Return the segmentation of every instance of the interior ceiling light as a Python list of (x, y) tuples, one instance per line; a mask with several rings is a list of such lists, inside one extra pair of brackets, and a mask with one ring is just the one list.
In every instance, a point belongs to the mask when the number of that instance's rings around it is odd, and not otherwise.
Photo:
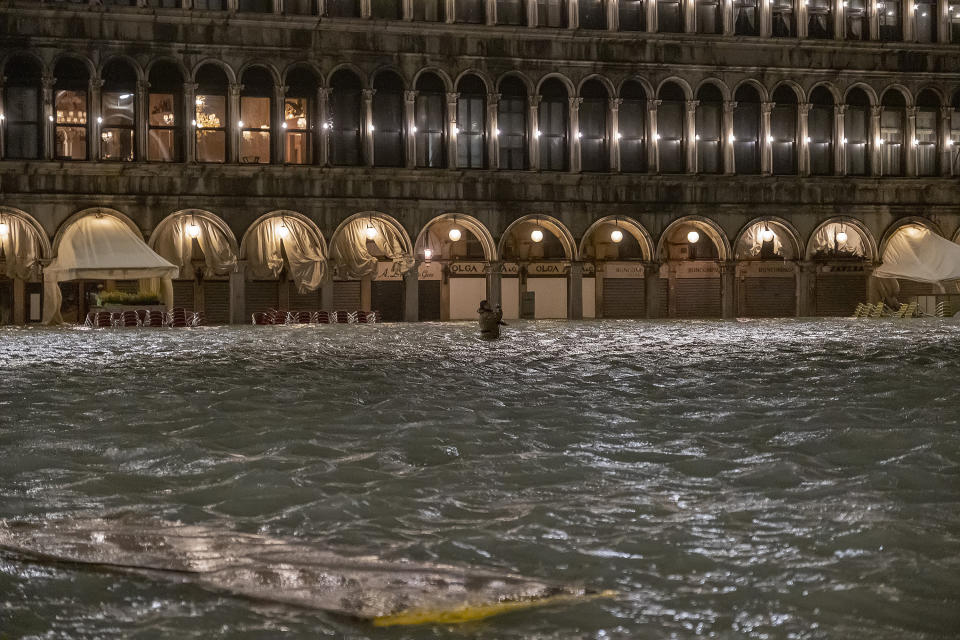
[(848, 236), (841, 226), (841, 230), (836, 234), (836, 238), (837, 242), (842, 243), (846, 243)]
[(687, 235), (687, 239), (689, 243), (694, 244), (698, 242), (700, 238), (700, 234), (695, 230), (691, 230)]
[(430, 261), (432, 257), (433, 253), (433, 251), (429, 248), (425, 248), (424, 251), (424, 257), (426, 261)]
[(9, 231), (9, 227), (8, 222), (0, 220), (0, 236), (4, 237), (8, 235)]
[(448, 236), (452, 242), (456, 242), (460, 240), (462, 236), (462, 232), (456, 227), (452, 227), (449, 231)]
[(774, 240), (775, 236), (774, 232), (769, 228), (766, 224), (761, 236), (764, 242), (771, 242)]
[(365, 230), (365, 233), (368, 240), (372, 240), (376, 238), (378, 234), (377, 230), (372, 224), (372, 218), (369, 222)]
[(622, 241), (623, 237), (622, 231), (618, 229), (614, 229), (610, 235), (611, 239), (614, 243), (618, 243)]
[(531, 240), (536, 243), (542, 242), (543, 238), (543, 233), (541, 229), (535, 228), (531, 233)]
[(286, 239), (289, 235), (289, 228), (286, 226), (285, 221), (281, 221), (281, 223), (277, 230), (277, 232), (281, 239)]
[(196, 224), (195, 220), (191, 220), (188, 224), (186, 228), (187, 233), (190, 238), (197, 238), (200, 234), (200, 227)]

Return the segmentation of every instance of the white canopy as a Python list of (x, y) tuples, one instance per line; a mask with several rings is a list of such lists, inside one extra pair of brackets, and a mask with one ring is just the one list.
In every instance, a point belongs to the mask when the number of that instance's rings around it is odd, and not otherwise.
[(36, 231), (31, 225), (19, 217), (4, 214), (0, 219), (6, 226), (6, 233), (0, 236), (0, 243), (4, 256), (4, 268), (0, 271), (0, 275), (5, 275), (9, 278), (29, 279), (38, 273), (39, 263), (41, 252)]
[(61, 296), (58, 282), (82, 279), (138, 280), (158, 278), (163, 281), (164, 298), (168, 306), (172, 306), (172, 279), (178, 275), (180, 269), (155, 253), (123, 220), (108, 214), (98, 216), (89, 215), (76, 220), (65, 231), (60, 241), (57, 257), (44, 270), (44, 300), (43, 321), (48, 324), (62, 322), (60, 315)]
[(900, 278), (919, 282), (940, 283), (944, 281), (960, 279), (960, 246), (922, 227), (910, 226), (899, 230), (891, 237), (883, 254), (883, 264), (874, 271), (874, 276), (882, 278)]
[(153, 243), (156, 251), (159, 255), (180, 268), (179, 278), (193, 279), (193, 247), (194, 239), (187, 231), (188, 225), (195, 224), (198, 231), (195, 239), (203, 254), (204, 263), (203, 274), (205, 278), (226, 275), (237, 267), (237, 259), (229, 240), (223, 230), (210, 220), (202, 216), (182, 215), (165, 226)]
[[(398, 273), (405, 273), (414, 267), (414, 257), (404, 251), (404, 242), (399, 232), (390, 224), (374, 216), (367, 218), (357, 218), (345, 226), (331, 248), (331, 259), (338, 274), (342, 277), (357, 279), (376, 275), (379, 259), (371, 253), (368, 247), (368, 240), (376, 247), (377, 251), (393, 263), (394, 270)], [(367, 227), (372, 227), (376, 232), (372, 238), (367, 237)]]
[(248, 261), (247, 276), (252, 279), (274, 279), (279, 277), (283, 269), (285, 252), (291, 276), (301, 294), (317, 290), (326, 278), (327, 263), (323, 245), (319, 239), (303, 221), (295, 217), (274, 216), (260, 222), (249, 235), (245, 243), (245, 256)]

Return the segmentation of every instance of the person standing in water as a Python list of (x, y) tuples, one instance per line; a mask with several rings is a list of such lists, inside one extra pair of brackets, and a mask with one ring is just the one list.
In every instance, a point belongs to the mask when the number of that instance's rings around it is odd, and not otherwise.
[(487, 300), (482, 300), (478, 310), (481, 339), (492, 340), (500, 337), (500, 326), (506, 324), (502, 322), (502, 311), (499, 303), (494, 310)]

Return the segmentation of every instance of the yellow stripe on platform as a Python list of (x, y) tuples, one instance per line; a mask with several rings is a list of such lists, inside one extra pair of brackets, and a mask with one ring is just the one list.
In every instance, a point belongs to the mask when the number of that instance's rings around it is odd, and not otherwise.
[(460, 607), (447, 609), (422, 609), (408, 610), (395, 614), (373, 618), (372, 625), (379, 627), (432, 624), (457, 624), (475, 621), (511, 612), (556, 604), (581, 602), (596, 599), (616, 596), (616, 591), (604, 591), (596, 594), (582, 595), (559, 595), (527, 600), (505, 601), (497, 603), (477, 605), (464, 605)]

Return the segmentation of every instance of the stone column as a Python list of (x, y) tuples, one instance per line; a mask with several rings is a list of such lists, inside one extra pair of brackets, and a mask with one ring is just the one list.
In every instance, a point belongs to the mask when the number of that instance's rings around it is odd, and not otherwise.
[(721, 145), (723, 161), (723, 172), (726, 176), (735, 174), (734, 131), (734, 112), (738, 103), (734, 101), (724, 101), (723, 106), (722, 134)]
[(952, 158), (952, 152), (954, 149), (951, 136), (952, 106), (941, 106), (940, 111), (940, 134), (939, 147), (941, 151), (940, 173), (944, 176), (948, 176), (953, 175)]
[(760, 26), (759, 33), (761, 37), (766, 38), (772, 37), (772, 18), (771, 3), (767, 0), (761, 0), (760, 5), (760, 16), (759, 14)]
[(455, 0), (444, 0), (445, 4), (445, 23), (451, 24), (455, 22)]
[(138, 81), (136, 87), (135, 116), (134, 151), (134, 156), (137, 161), (143, 161), (147, 160), (148, 144), (147, 146), (149, 119), (149, 94), (150, 82)]
[(13, 297), (12, 320), (13, 324), (18, 325), (22, 325), (26, 324), (26, 292), (25, 281), (20, 278), (13, 278)]
[(844, 0), (831, 0), (832, 27), (833, 33), (833, 39), (837, 41), (841, 41), (845, 39), (845, 17), (844, 13), (845, 9)]
[(285, 112), (285, 99), (289, 86), (279, 85), (274, 87), (273, 120), (270, 124), (271, 138), (271, 164), (285, 164), (286, 135), (285, 120), (284, 114)]
[(363, 129), (361, 133), (364, 156), (365, 166), (373, 166), (374, 162), (373, 116), (372, 109), (372, 103), (375, 92), (375, 89), (362, 89), (363, 118)]
[(571, 173), (579, 173), (581, 169), (580, 152), (579, 110), (583, 100), (581, 97), (568, 97), (569, 109), (569, 130), (568, 134), (569, 146), (569, 167)]
[(104, 81), (100, 78), (91, 78), (89, 82), (89, 104), (87, 124), (88, 140), (87, 158), (91, 160), (100, 160), (101, 145), (102, 115), (101, 94)]
[(681, 0), (681, 5), (682, 17), (684, 24), (684, 33), (696, 33), (696, 19), (695, 4), (696, 0)]
[(497, 93), (487, 94), (487, 134), (486, 134), (488, 166), (491, 169), (499, 169), (499, 163), (498, 107), (501, 94)]
[(529, 131), (528, 135), (529, 149), (529, 163), (530, 169), (539, 170), (539, 135), (538, 112), (539, 106), (542, 96), (538, 95), (530, 95), (528, 98), (529, 115), (528, 120)]
[(361, 309), (369, 311), (372, 310), (372, 284), (373, 276), (368, 275), (362, 278), (360, 282), (360, 303)]
[(228, 111), (226, 136), (228, 148), (227, 149), (227, 161), (231, 163), (237, 163), (239, 160), (239, 145), (241, 136), (239, 123), (241, 122), (240, 99), (244, 86), (238, 83), (230, 83), (228, 90)]
[(949, 4), (948, 0), (939, 0), (936, 10), (937, 30), (937, 42), (945, 44), (950, 42), (950, 19)]
[(370, 19), (372, 16), (372, 5), (371, 0), (359, 0), (360, 6), (360, 10), (361, 18), (366, 19)]
[(184, 150), (183, 157), (185, 162), (190, 163), (196, 161), (196, 92), (198, 88), (198, 84), (189, 82), (183, 84), (183, 113), (176, 117), (183, 118), (184, 144)]
[(655, 262), (648, 262), (644, 264), (645, 298), (646, 314), (648, 319), (655, 319), (660, 317), (659, 280), (660, 265)]
[(909, 106), (905, 110), (906, 119), (905, 123), (904, 140), (904, 148), (906, 148), (904, 176), (917, 176), (917, 155), (918, 149), (915, 143), (916, 137), (916, 126), (917, 108)]
[(735, 33), (735, 24), (733, 4), (732, 0), (723, 0), (722, 9), (722, 25), (723, 35), (728, 36), (733, 36)]
[(696, 111), (699, 104), (699, 100), (688, 100), (686, 103), (686, 114), (684, 130), (684, 145), (686, 168), (686, 174), (693, 174), (697, 173), (696, 122)]
[(251, 320), (246, 316), (245, 299), (245, 274), (247, 266), (247, 260), (239, 260), (236, 267), (229, 275), (229, 298), (230, 320), (230, 324), (248, 324)]
[(273, 0), (273, 13), (278, 14), (282, 14), (283, 10), (284, 0)]
[(846, 152), (845, 133), (845, 117), (846, 105), (834, 105), (834, 142), (833, 147), (834, 175), (840, 176), (845, 174), (845, 156)]
[(811, 174), (810, 151), (809, 126), (809, 114), (811, 107), (811, 103), (800, 103), (798, 106), (798, 116), (797, 137), (800, 144), (800, 152), (798, 155), (798, 175), (803, 176), (807, 176)]
[(485, 13), (486, 23), (489, 27), (497, 24), (497, 9), (496, 0), (485, 0)]
[(774, 102), (763, 102), (761, 105), (761, 127), (759, 144), (761, 145), (761, 175), (772, 175), (772, 147), (769, 139), (771, 136), (771, 114), (775, 104)]
[[(867, 4), (867, 8), (869, 20), (870, 37), (869, 39), (874, 41), (879, 40), (879, 15), (877, 7), (877, 0), (868, 0)], [(906, 16), (901, 16), (902, 20)]]
[(617, 172), (621, 171), (620, 156), (620, 145), (619, 118), (619, 108), (622, 103), (622, 99), (618, 98), (610, 98), (608, 102), (609, 108), (609, 114), (607, 132), (607, 138), (609, 142), (609, 161), (610, 171)]
[(577, 29), (579, 26), (579, 10), (578, 12), (579, 5), (578, 0), (567, 0), (568, 18), (568, 29)]
[(332, 310), (334, 305), (334, 285), (331, 274), (328, 273), (320, 288), (321, 309), (326, 310)]
[(645, 0), (646, 20), (647, 32), (651, 33), (655, 33), (658, 31), (657, 16), (657, 0)]
[(502, 278), (503, 262), (498, 260), (489, 262), (487, 274), (487, 298), (492, 307), (502, 303)]
[(402, 0), (402, 19), (405, 21), (412, 21), (414, 13), (414, 5), (413, 0)]
[(615, 32), (619, 31), (619, 0), (607, 0), (605, 4), (607, 29), (610, 31)]
[(816, 306), (815, 301), (816, 265), (813, 261), (804, 261), (799, 263), (799, 268), (796, 273), (797, 282), (796, 286), (797, 290), (797, 317), (809, 317), (815, 315)]
[(538, 27), (538, 17), (537, 4), (536, 0), (526, 0), (527, 23), (528, 27), (533, 28)]
[(44, 74), (41, 78), (42, 94), (43, 105), (42, 110), (42, 120), (41, 125), (43, 133), (43, 158), (47, 160), (52, 160), (55, 156), (55, 123), (54, 94), (55, 78), (51, 75)]
[(603, 314), (604, 302), (603, 298), (605, 278), (605, 262), (599, 261), (594, 261), (594, 308), (595, 310), (594, 317), (601, 320), (604, 316)]
[(737, 295), (736, 278), (736, 261), (729, 260), (720, 263), (722, 316), (725, 320), (737, 317), (737, 303), (738, 299)]
[(583, 302), (582, 287), (583, 263), (579, 261), (573, 261), (570, 266), (570, 271), (568, 279), (568, 319), (573, 320), (581, 320), (583, 317)]
[(406, 137), (405, 152), (406, 155), (405, 159), (407, 168), (414, 168), (416, 165), (416, 137), (415, 114), (415, 103), (418, 91), (404, 91), (404, 113)]
[(882, 110), (881, 106), (875, 105), (871, 107), (870, 134), (870, 138), (869, 142), (871, 165), (871, 175), (876, 176), (882, 175), (881, 156), (881, 136), (880, 121)]
[(447, 138), (447, 152), (448, 158), (447, 167), (453, 169), (457, 168), (457, 140), (458, 136), (457, 113), (457, 109), (459, 94), (458, 92), (447, 92), (446, 97), (447, 120), (448, 122), (447, 129), (448, 133)]
[(904, 42), (916, 42), (916, 31), (915, 27), (916, 17), (916, 6), (912, 0), (902, 0), (901, 5), (902, 5), (901, 28), (902, 38)]
[(318, 133), (316, 163), (322, 166), (328, 165), (330, 161), (329, 147), (330, 149), (329, 99), (331, 92), (331, 88), (319, 88), (317, 92), (317, 98), (319, 126), (315, 129)]
[(808, 17), (807, 2), (804, 0), (795, 0), (794, 10), (796, 21), (796, 30), (798, 38), (805, 39), (808, 37)]
[(419, 261), (415, 261), (414, 266), (403, 274), (404, 284), (404, 314), (403, 319), (407, 322), (417, 322), (419, 311)]
[(648, 157), (648, 168), (651, 173), (659, 173), (660, 169), (659, 164), (658, 143), (659, 135), (657, 131), (657, 110), (662, 101), (658, 100), (647, 99), (647, 108), (648, 112), (647, 125), (649, 129), (647, 135), (648, 144), (646, 145)]

